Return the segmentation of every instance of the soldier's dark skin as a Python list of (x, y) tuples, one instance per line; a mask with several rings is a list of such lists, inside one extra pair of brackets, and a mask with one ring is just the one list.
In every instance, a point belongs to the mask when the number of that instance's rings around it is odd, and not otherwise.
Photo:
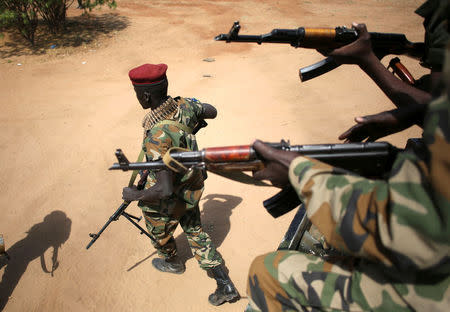
[[(358, 39), (352, 43), (337, 49), (330, 51), (321, 51), (328, 56), (332, 56), (337, 63), (342, 64), (355, 64), (359, 66), (380, 88), (393, 103), (397, 107), (402, 107), (417, 104), (426, 104), (431, 100), (432, 95), (409, 84), (397, 78), (380, 62), (372, 48), (370, 37), (365, 24), (361, 24), (353, 23), (353, 26), (357, 31), (359, 35)], [(432, 85), (436, 84), (440, 76), (440, 72), (432, 72)]]
[(265, 144), (261, 140), (257, 140), (253, 143), (253, 147), (259, 156), (263, 159), (264, 167), (263, 169), (253, 172), (253, 177), (258, 180), (268, 180), (275, 186), (281, 188), (290, 185), (288, 174), (290, 164), (292, 160), (299, 156), (299, 154), (294, 152), (286, 151), (275, 149)]
[(423, 121), (427, 107), (427, 104), (424, 105), (418, 104), (399, 108), (389, 111), (385, 111), (377, 114), (360, 117), (355, 118), (356, 125), (353, 126), (340, 135), (338, 138), (346, 143), (351, 142), (360, 142), (364, 141), (371, 142), (388, 135), (396, 133), (408, 128), (413, 125), (417, 125), (422, 127)]
[[(426, 109), (426, 104), (430, 101), (432, 97), (431, 93), (426, 92), (408, 84), (397, 78), (384, 66), (376, 56), (371, 44), (370, 37), (365, 24), (361, 24), (353, 23), (353, 27), (359, 32), (359, 38), (355, 42), (331, 51), (319, 51), (328, 56), (332, 56), (338, 64), (356, 64), (373, 80), (393, 103), (397, 108), (396, 110), (388, 111), (373, 115), (355, 118), (356, 125), (355, 125), (340, 135), (339, 139), (348, 142), (373, 141), (384, 136), (398, 132), (403, 130), (414, 124), (421, 126)], [(442, 72), (431, 71), (431, 86), (436, 85), (440, 78)]]
[[(123, 189), (122, 198), (127, 201), (133, 201), (137, 200), (149, 203), (159, 203), (159, 200), (169, 197), (173, 192), (174, 187), (173, 184), (173, 172), (167, 169), (165, 170), (161, 170), (156, 173), (156, 184), (150, 188), (142, 190), (138, 190), (136, 186), (130, 187), (126, 187)], [(137, 98), (143, 109), (156, 109), (166, 101), (168, 97), (167, 93), (168, 87), (168, 81), (166, 79), (160, 83), (152, 85), (142, 86), (134, 86)], [(217, 111), (214, 106), (206, 103), (202, 103), (204, 114), (199, 118), (206, 119), (214, 119), (217, 115)]]

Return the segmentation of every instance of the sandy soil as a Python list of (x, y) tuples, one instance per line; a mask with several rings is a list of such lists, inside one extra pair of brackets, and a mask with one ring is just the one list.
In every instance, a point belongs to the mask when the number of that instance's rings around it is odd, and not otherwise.
[[(113, 223), (91, 249), (86, 250), (90, 232), (97, 232), (121, 203), (121, 188), (127, 184), (130, 174), (106, 170), (115, 161), (114, 148), (122, 148), (131, 160), (139, 153), (142, 132), (140, 122), (144, 113), (139, 107), (127, 75), (129, 69), (144, 63), (167, 63), (170, 94), (197, 98), (217, 106), (219, 117), (197, 136), (201, 147), (249, 144), (256, 138), (275, 142), (283, 138), (297, 144), (338, 142), (337, 136), (351, 125), (355, 116), (379, 112), (394, 107), (358, 68), (346, 66), (302, 85), (297, 77), (298, 69), (321, 59), (316, 51), (297, 50), (285, 45), (226, 44), (212, 40), (215, 35), (227, 32), (235, 20), (240, 20), (243, 34), (259, 34), (278, 28), (349, 25), (353, 21), (366, 22), (370, 31), (405, 33), (411, 41), (423, 41), (422, 19), (412, 13), (421, 1), (372, 0), (276, 1), (182, 1), (118, 0), (117, 10), (95, 10), (90, 18), (80, 18), (80, 10), (70, 9), (71, 35), (54, 40), (59, 46), (50, 50), (53, 37), (40, 36), (40, 44), (33, 55), (14, 35), (7, 35), (0, 44), (0, 150), (0, 205), (1, 209), (0, 226), (12, 259), (1, 271), (1, 296), (6, 295), (4, 311), (242, 311), (246, 305), (246, 278), (249, 265), (255, 256), (276, 249), (294, 213), (274, 219), (262, 208), (262, 200), (277, 192), (274, 188), (247, 186), (210, 174), (201, 206), (204, 226), (225, 259), (231, 277), (243, 298), (236, 303), (213, 307), (208, 304), (206, 296), (215, 289), (215, 283), (198, 266), (180, 229), (175, 233), (180, 254), (186, 261), (187, 271), (181, 276), (162, 274), (151, 267), (151, 259), (156, 256), (149, 241), (124, 219)], [(421, 136), (417, 127), (386, 139), (401, 148), (408, 138)], [(417, 78), (425, 72), (416, 62), (403, 56), (403, 62)], [(57, 256), (60, 265), (51, 273), (53, 246), (63, 242)], [(128, 212), (138, 215), (139, 209), (133, 205)], [(215, 58), (214, 62), (202, 61), (206, 57)]]

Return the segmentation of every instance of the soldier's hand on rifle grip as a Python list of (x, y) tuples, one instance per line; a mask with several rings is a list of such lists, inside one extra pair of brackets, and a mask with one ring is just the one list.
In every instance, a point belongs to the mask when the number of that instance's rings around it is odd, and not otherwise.
[(171, 170), (161, 170), (156, 173), (156, 183), (151, 187), (147, 189), (139, 190), (137, 186), (127, 187), (123, 188), (123, 199), (127, 201), (131, 201), (140, 200), (146, 202), (152, 203), (157, 202), (161, 199), (169, 197), (173, 192), (173, 178)]
[(372, 60), (377, 60), (377, 59), (373, 50), (369, 32), (368, 32), (365, 24), (360, 24), (353, 22), (352, 27), (358, 31), (358, 39), (351, 43), (331, 51), (321, 50), (317, 50), (322, 54), (333, 57), (336, 63), (341, 64), (355, 64), (363, 66), (368, 62)]
[(139, 198), (142, 194), (140, 190), (138, 190), (137, 186), (134, 186), (130, 187), (125, 187), (123, 188), (122, 197), (125, 201), (132, 201), (139, 200)]
[(263, 161), (265, 167), (263, 169), (253, 172), (253, 177), (258, 180), (269, 180), (273, 185), (277, 187), (282, 188), (290, 184), (288, 174), (290, 164), (293, 159), (299, 156), (297, 153), (275, 149), (263, 143), (259, 140), (256, 140), (253, 145), (253, 147), (257, 153), (259, 158)]

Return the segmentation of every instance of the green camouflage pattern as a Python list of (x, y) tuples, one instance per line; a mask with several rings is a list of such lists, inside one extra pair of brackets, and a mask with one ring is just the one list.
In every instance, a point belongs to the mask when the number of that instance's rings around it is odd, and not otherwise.
[[(163, 125), (157, 124), (147, 132), (142, 146), (148, 161), (161, 159), (170, 147), (179, 147), (188, 149), (193, 151), (197, 151), (198, 147), (195, 135), (186, 132), (171, 124), (165, 124)], [(151, 206), (140, 205), (142, 210), (152, 212), (157, 212), (166, 207), (170, 210), (175, 205), (178, 198), (182, 198), (187, 204), (187, 208), (191, 209), (198, 205), (203, 189), (203, 185), (196, 185), (195, 190), (189, 182), (192, 176), (198, 177), (198, 170), (194, 170), (184, 174), (176, 174), (174, 183), (176, 190), (174, 196), (165, 202), (158, 205), (149, 205)], [(199, 121), (198, 117), (203, 113), (203, 106), (198, 100), (190, 98), (181, 98), (177, 97), (175, 99), (179, 106), (172, 120), (184, 125), (192, 130)], [(153, 186), (156, 182), (156, 176), (155, 172), (150, 172), (145, 188)]]
[[(207, 233), (203, 231), (200, 220), (199, 203), (203, 190), (203, 178), (201, 170), (195, 169), (182, 174), (175, 173), (174, 182), (174, 193), (169, 198), (160, 200), (158, 204), (145, 204), (139, 201), (138, 206), (142, 209), (149, 232), (154, 235), (159, 244), (153, 244), (161, 257), (168, 257), (175, 256), (177, 251), (173, 235), (177, 225), (181, 225), (186, 235), (193, 254), (198, 261), (201, 268), (206, 269), (222, 264), (222, 258), (216, 251)], [(147, 132), (143, 142), (143, 149), (148, 160), (158, 160), (172, 147), (180, 147), (195, 151), (199, 150), (195, 136), (171, 124), (157, 124)], [(172, 120), (193, 129), (199, 120), (199, 116), (203, 113), (203, 106), (198, 100), (191, 98), (182, 98), (178, 97), (174, 99), (178, 104), (178, 108)], [(156, 183), (156, 173), (150, 171), (145, 188), (149, 188)]]
[[(290, 181), (307, 209), (307, 216), (323, 235), (327, 243), (347, 256), (340, 259), (324, 259), (294, 251), (279, 251), (258, 257), (251, 265), (247, 290), (250, 300), (248, 311), (331, 311), (412, 311), (416, 310), (447, 311), (450, 305), (450, 128), (450, 103), (448, 93), (444, 91), (441, 96), (430, 103), (424, 124), (423, 139), (426, 145), (426, 152), (422, 155), (406, 152), (399, 153), (388, 178), (384, 180), (370, 180), (306, 157), (298, 157), (290, 164), (289, 175)], [(448, 91), (450, 83), (450, 51), (448, 46), (448, 55), (445, 70)]]
[(148, 230), (158, 242), (159, 246), (152, 241), (153, 246), (156, 248), (159, 256), (165, 258), (173, 257), (177, 255), (177, 249), (173, 235), (178, 224), (180, 224), (187, 237), (188, 243), (195, 258), (198, 262), (201, 268), (206, 270), (217, 266), (222, 263), (222, 258), (212, 243), (208, 234), (202, 230), (199, 207), (192, 209), (186, 210), (183, 203), (179, 201), (174, 213), (170, 215), (159, 213), (142, 211), (146, 222), (146, 226)]
[(447, 43), (450, 39), (450, 35), (448, 31), (448, 21), (450, 17), (450, 0), (428, 0), (417, 9), (416, 13), (424, 18), (423, 24), (425, 29), (425, 36), (424, 40), (425, 44), (425, 55), (422, 59), (423, 65), (440, 71), (442, 69), (445, 53), (445, 48)]

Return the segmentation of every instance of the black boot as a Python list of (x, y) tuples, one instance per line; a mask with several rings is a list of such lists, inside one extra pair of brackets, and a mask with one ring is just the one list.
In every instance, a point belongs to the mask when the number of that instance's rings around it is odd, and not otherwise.
[(160, 258), (156, 258), (152, 260), (152, 265), (158, 270), (162, 272), (165, 272), (177, 274), (182, 274), (185, 270), (185, 266), (178, 258), (174, 257), (175, 258), (170, 258), (164, 259)]
[(230, 302), (235, 302), (240, 298), (239, 294), (233, 284), (228, 275), (225, 271), (221, 264), (218, 266), (208, 270), (214, 279), (215, 279), (217, 284), (217, 288), (214, 293), (211, 294), (208, 299), (209, 303), (215, 306), (221, 305), (223, 303), (227, 301)]

